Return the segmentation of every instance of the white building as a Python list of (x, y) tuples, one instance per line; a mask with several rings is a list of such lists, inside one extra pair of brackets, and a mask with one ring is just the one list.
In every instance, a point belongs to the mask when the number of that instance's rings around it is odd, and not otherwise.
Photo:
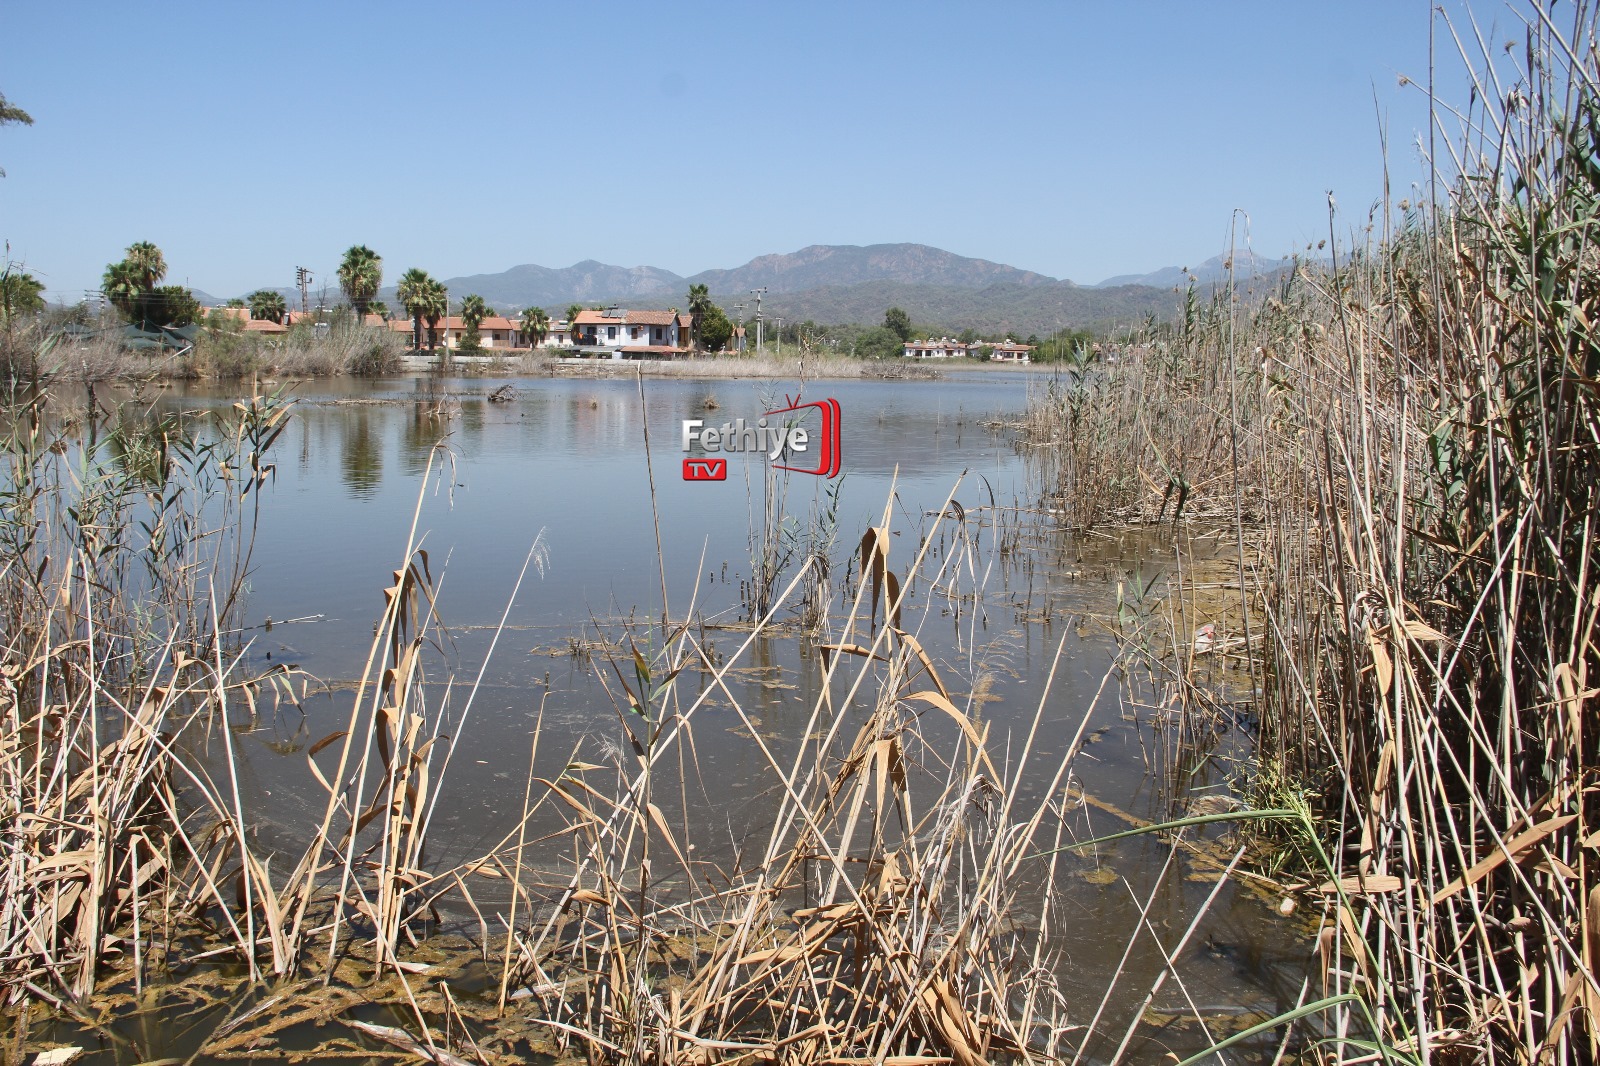
[(948, 338), (941, 338), (936, 340), (908, 341), (904, 343), (903, 357), (921, 359), (952, 358), (966, 357), (969, 353), (969, 346), (959, 341)]
[(609, 308), (602, 310), (584, 310), (572, 321), (573, 344), (580, 349), (589, 348), (609, 355), (616, 354), (623, 358), (668, 358), (689, 353), (691, 315), (669, 311), (636, 311)]

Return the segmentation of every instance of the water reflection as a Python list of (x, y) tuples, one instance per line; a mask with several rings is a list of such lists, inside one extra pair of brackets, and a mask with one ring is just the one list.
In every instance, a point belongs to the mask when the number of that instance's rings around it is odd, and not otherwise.
[(343, 420), (340, 462), (345, 485), (355, 497), (365, 499), (374, 496), (382, 484), (382, 453), (374, 432), (371, 415), (366, 409), (359, 409)]

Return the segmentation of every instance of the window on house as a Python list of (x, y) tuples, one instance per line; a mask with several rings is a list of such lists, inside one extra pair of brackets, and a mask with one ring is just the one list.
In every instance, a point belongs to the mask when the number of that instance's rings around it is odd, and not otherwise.
[(615, 339), (617, 335), (617, 327), (613, 326), (607, 326), (607, 339)]

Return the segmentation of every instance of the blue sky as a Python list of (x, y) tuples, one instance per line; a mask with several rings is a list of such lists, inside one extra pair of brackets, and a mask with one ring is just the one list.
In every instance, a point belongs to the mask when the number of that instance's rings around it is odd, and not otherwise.
[[(224, 296), (292, 282), (296, 264), (330, 280), (343, 248), (365, 242), (384, 256), (386, 282), (415, 265), (444, 278), (532, 263), (559, 268), (585, 258), (692, 273), (816, 243), (918, 242), (1082, 282), (1201, 261), (1226, 249), (1234, 208), (1249, 212), (1249, 243), (1261, 255), (1280, 256), (1328, 235), (1326, 192), (1338, 198), (1343, 232), (1362, 225), (1382, 187), (1379, 123), (1386, 124), (1395, 200), (1425, 173), (1416, 144), (1426, 125), (1426, 96), (1399, 76), (1427, 81), (1430, 6), (1424, 0), (1137, 3), (857, 3), (97, 4), (8, 4), (0, 47), (0, 93), (33, 115), (34, 127), (0, 127), (0, 238), (53, 293), (77, 296), (133, 240), (153, 240), (165, 251), (172, 279)], [(1441, 96), (1462, 99), (1461, 62), (1440, 30)], [(1471, 13), (1509, 41), (1516, 12), (1484, 0)]]

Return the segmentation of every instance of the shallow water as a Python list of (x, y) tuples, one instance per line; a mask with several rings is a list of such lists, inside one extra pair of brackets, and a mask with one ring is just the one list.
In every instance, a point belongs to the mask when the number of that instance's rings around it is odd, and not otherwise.
[[(431, 679), (442, 703), (446, 668), (458, 681), (450, 699), (454, 754), (440, 794), (429, 859), (442, 865), (475, 857), (501, 838), (523, 808), (536, 722), (541, 722), (533, 773), (552, 778), (575, 756), (597, 762), (620, 742), (615, 684), (602, 649), (574, 653), (575, 643), (642, 633), (662, 612), (662, 569), (670, 617), (693, 618), (721, 656), (744, 642), (753, 537), (767, 492), (761, 460), (733, 457), (724, 482), (684, 481), (681, 421), (752, 419), (802, 392), (797, 382), (646, 380), (609, 379), (515, 378), (509, 403), (487, 399), (508, 380), (412, 378), (299, 384), (294, 419), (276, 446), (276, 476), (266, 489), (245, 616), (247, 667), (289, 664), (323, 681), (300, 705), (235, 720), (243, 777), (265, 845), (320, 816), (324, 797), (307, 771), (306, 749), (344, 724), (383, 601), (415, 523), (429, 556), (447, 634)], [(1043, 725), (1030, 756), (1053, 766), (1086, 713), (1091, 740), (1075, 768), (1075, 786), (1103, 803), (1077, 808), (1069, 831), (1085, 837), (1128, 828), (1107, 806), (1155, 821), (1175, 813), (1164, 713), (1134, 705), (1142, 693), (1113, 674), (1118, 585), (1162, 583), (1175, 564), (1159, 536), (1074, 536), (1034, 506), (1025, 450), (984, 423), (1021, 416), (1034, 375), (972, 373), (941, 381), (827, 381), (804, 384), (804, 399), (837, 398), (842, 411), (843, 480), (789, 475), (780, 506), (797, 537), (835, 508), (833, 635), (848, 605), (845, 572), (863, 532), (890, 511), (891, 565), (903, 573), (952, 497), (967, 514), (967, 542), (945, 521), (928, 547), (935, 565), (961, 560), (963, 576), (912, 584), (905, 617), (957, 692), (981, 692), (978, 709), (1014, 759), (1041, 699)], [(1153, 1009), (1228, 1018), (1283, 1009), (1299, 990), (1304, 954), (1293, 927), (1255, 893), (1226, 886)], [(1086, 1024), (1118, 966), (1169, 850), (1150, 836), (1063, 863), (1058, 978), (1077, 1025)], [(694, 810), (701, 855), (735, 850), (766, 787), (767, 768), (734, 708), (715, 699), (696, 718), (697, 793), (677, 802)], [(754, 640), (732, 693), (777, 750), (804, 730), (820, 688), (820, 662), (790, 627)], [(1176, 941), (1213, 885), (1190, 869), (1168, 875), (1146, 918), (1166, 945)], [(1163, 963), (1147, 936), (1130, 953), (1101, 1030), (1114, 1046)], [(1236, 730), (1218, 738), (1189, 781), (1215, 791), (1249, 744)], [(232, 404), (232, 391), (179, 385), (157, 401), (158, 411), (198, 411)], [(1179, 1025), (1139, 1037), (1136, 1058), (1205, 1046), (1198, 1031)], [(513, 594), (518, 573), (536, 543), (543, 560)], [(142, 1055), (187, 1053), (142, 1045)], [(470, 704), (464, 687), (482, 674)]]

